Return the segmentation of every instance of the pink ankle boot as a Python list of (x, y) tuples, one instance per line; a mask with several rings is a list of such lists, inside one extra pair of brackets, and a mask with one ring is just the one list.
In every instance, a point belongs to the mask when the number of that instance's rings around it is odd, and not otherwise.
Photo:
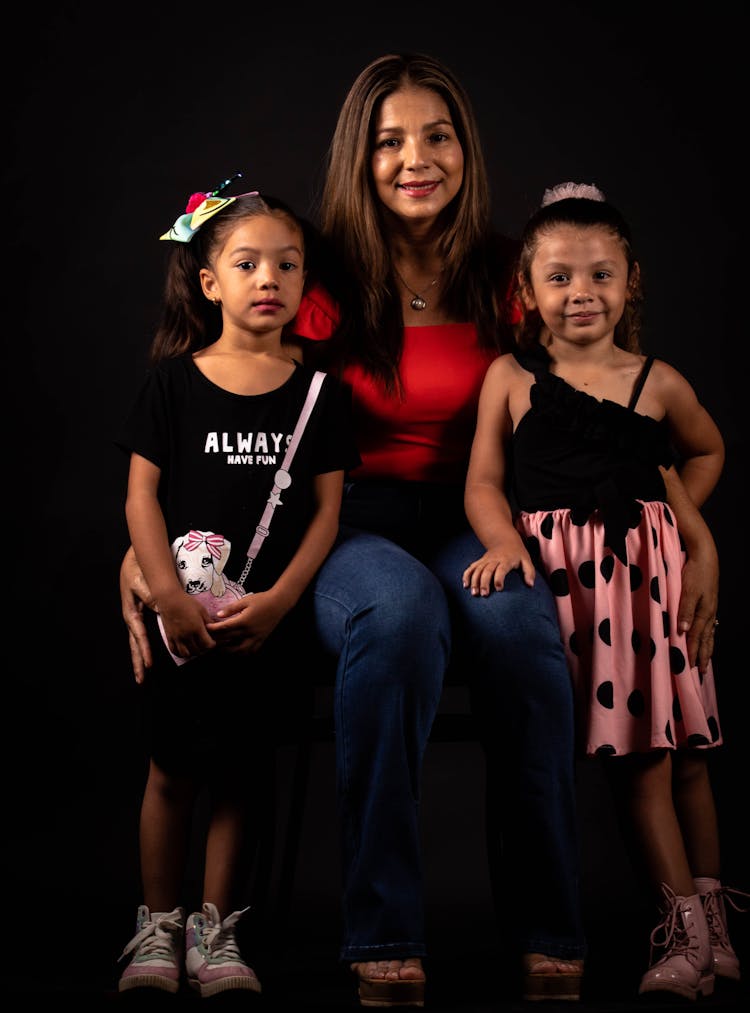
[(708, 923), (699, 895), (679, 896), (666, 884), (662, 884), (664, 899), (662, 908), (664, 917), (651, 934), (651, 958), (653, 962), (654, 948), (659, 947), (665, 951), (663, 956), (651, 966), (642, 979), (638, 994), (663, 991), (671, 992), (689, 999), (711, 995), (714, 989), (713, 955), (709, 939)]
[(750, 901), (750, 894), (724, 887), (718, 879), (706, 877), (699, 877), (694, 880), (695, 888), (700, 896), (708, 925), (710, 942), (713, 955), (713, 968), (716, 976), (735, 981), (740, 981), (740, 968), (739, 961), (728, 937), (725, 899), (736, 911), (745, 912), (749, 909), (742, 906), (733, 898), (743, 898)]

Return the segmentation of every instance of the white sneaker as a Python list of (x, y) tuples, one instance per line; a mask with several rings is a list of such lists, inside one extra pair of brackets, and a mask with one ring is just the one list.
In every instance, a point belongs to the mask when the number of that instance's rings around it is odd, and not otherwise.
[(201, 997), (210, 997), (222, 991), (240, 989), (261, 993), (261, 986), (254, 972), (242, 958), (235, 937), (235, 927), (240, 918), (249, 908), (234, 912), (221, 921), (215, 904), (207, 902), (202, 905), (202, 913), (193, 913), (188, 917), (186, 929), (186, 966), (189, 987), (200, 991)]
[(133, 952), (133, 957), (121, 976), (118, 985), (119, 992), (135, 988), (155, 988), (174, 994), (179, 990), (180, 972), (179, 954), (184, 926), (184, 910), (179, 907), (168, 913), (151, 913), (146, 905), (138, 907), (136, 934), (126, 946), (119, 959)]

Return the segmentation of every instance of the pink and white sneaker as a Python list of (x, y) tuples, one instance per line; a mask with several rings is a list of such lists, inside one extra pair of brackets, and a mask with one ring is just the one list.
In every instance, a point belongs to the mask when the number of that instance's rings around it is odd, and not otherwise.
[(229, 914), (222, 922), (215, 904), (207, 902), (202, 905), (202, 913), (192, 913), (187, 920), (185, 945), (187, 977), (190, 987), (200, 992), (201, 997), (208, 998), (220, 992), (231, 990), (246, 990), (261, 993), (261, 986), (255, 973), (242, 958), (235, 937), (235, 927), (240, 918), (249, 908)]
[(133, 957), (119, 979), (118, 988), (120, 992), (138, 988), (158, 989), (173, 994), (178, 992), (180, 980), (180, 954), (184, 924), (184, 910), (179, 907), (168, 913), (151, 913), (146, 905), (138, 907), (136, 934), (123, 950), (120, 959), (131, 953)]

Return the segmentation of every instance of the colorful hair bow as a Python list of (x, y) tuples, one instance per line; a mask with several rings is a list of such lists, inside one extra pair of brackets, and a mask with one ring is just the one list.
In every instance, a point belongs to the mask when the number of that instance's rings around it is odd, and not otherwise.
[(186, 206), (186, 212), (178, 217), (173, 225), (167, 232), (160, 236), (160, 240), (171, 240), (185, 243), (190, 242), (197, 230), (207, 221), (224, 208), (235, 201), (238, 196), (258, 196), (258, 191), (252, 192), (231, 197), (221, 197), (220, 194), (235, 180), (242, 177), (242, 173), (237, 173), (232, 177), (228, 178), (212, 192), (197, 192), (191, 195)]

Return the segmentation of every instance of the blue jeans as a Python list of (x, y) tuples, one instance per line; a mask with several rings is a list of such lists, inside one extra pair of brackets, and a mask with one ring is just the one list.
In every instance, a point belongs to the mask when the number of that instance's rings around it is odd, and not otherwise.
[(313, 584), (315, 623), (323, 648), (338, 658), (335, 689), (337, 786), (342, 825), (343, 887), (343, 939), (340, 955), (345, 962), (426, 955), (419, 822), (419, 792), (422, 761), (449, 660), (460, 665), (477, 703), (488, 761), (488, 820), (502, 830), (504, 866), (507, 870), (508, 929), (519, 950), (563, 957), (583, 956), (584, 948), (580, 910), (574, 786), (572, 691), (551, 595), (541, 578), (531, 590), (513, 573), (504, 590), (485, 599), (474, 598), (460, 586), (462, 570), (483, 551), (473, 534), (464, 528), (419, 560), (389, 539), (373, 533), (342, 527), (340, 537)]

